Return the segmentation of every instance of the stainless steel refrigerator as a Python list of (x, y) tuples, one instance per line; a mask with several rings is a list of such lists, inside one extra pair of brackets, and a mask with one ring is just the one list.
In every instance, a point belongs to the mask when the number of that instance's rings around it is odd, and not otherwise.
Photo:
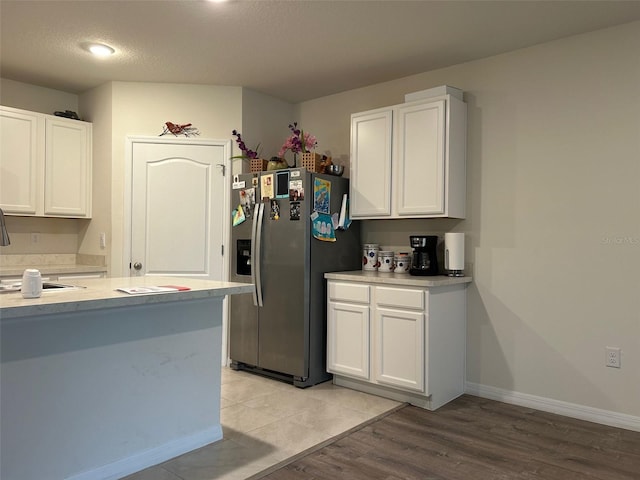
[(231, 239), (232, 252), (230, 281), (255, 283), (253, 294), (234, 295), (230, 297), (229, 351), (232, 368), (246, 370), (287, 381), (299, 387), (307, 387), (330, 379), (331, 375), (326, 372), (326, 289), (325, 272), (361, 269), (361, 250), (359, 224), (353, 221), (347, 230), (334, 230), (335, 241), (330, 241), (333, 232), (326, 222), (329, 214), (340, 213), (344, 197), (348, 192), (348, 179), (313, 173), (300, 168), (233, 176), (231, 205), (234, 209)]

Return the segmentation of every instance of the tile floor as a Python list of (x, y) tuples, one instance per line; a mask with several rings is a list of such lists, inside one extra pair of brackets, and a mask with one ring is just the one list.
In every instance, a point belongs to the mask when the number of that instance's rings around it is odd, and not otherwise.
[(129, 476), (124, 480), (236, 480), (245, 479), (277, 463), (398, 406), (398, 402), (336, 386), (328, 382), (304, 389), (249, 373), (222, 368), (221, 419), (224, 439)]

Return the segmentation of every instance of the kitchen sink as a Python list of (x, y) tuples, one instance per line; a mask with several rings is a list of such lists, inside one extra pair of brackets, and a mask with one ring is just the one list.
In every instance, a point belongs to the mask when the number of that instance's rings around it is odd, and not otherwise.
[(43, 282), (42, 286), (43, 290), (54, 289), (63, 289), (74, 288), (78, 288), (77, 286), (58, 283), (52, 282)]

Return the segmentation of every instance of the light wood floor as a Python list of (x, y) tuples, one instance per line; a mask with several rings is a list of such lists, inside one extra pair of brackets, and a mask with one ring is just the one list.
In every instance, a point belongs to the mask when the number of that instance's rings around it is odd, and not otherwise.
[(640, 480), (640, 433), (573, 419), (531, 409), (465, 395), (433, 412), (410, 406), (404, 407), (276, 470), (271, 469), (252, 478), (267, 480), (333, 480), (338, 479), (361, 480), (408, 480), (462, 480), (535, 479), (564, 480)]

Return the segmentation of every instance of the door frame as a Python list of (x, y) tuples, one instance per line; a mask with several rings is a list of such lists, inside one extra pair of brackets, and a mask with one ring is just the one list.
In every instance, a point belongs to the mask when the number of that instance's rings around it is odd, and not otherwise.
[[(225, 179), (231, 178), (232, 173), (230, 160), (232, 144), (230, 139), (225, 140), (192, 138), (145, 136), (127, 136), (125, 142), (124, 197), (124, 210), (122, 271), (124, 276), (131, 276), (131, 270), (129, 266), (131, 261), (132, 209), (133, 155), (134, 144), (172, 144), (218, 146), (223, 147), (223, 169)], [(230, 264), (229, 258), (230, 252), (230, 226), (228, 221), (224, 221), (222, 227), (222, 237), (224, 253), (222, 257), (222, 281), (228, 281)], [(228, 341), (228, 297), (223, 300), (222, 351), (222, 364), (225, 365), (227, 361)], [(223, 190), (222, 206), (224, 218), (228, 218), (224, 212), (230, 212), (230, 182), (225, 180)]]

